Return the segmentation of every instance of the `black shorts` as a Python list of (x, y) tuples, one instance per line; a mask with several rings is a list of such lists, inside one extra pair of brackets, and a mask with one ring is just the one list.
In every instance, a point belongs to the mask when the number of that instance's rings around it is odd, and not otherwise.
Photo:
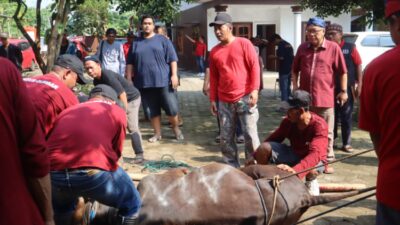
[(156, 117), (161, 115), (161, 108), (164, 110), (167, 116), (177, 116), (179, 109), (176, 90), (169, 86), (166, 87), (156, 88), (146, 88), (140, 89), (141, 96), (142, 100), (143, 108), (148, 118)]

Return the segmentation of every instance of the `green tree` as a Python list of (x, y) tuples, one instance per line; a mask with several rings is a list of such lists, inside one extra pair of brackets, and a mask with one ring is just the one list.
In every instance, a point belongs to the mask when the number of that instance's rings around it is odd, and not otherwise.
[(154, 16), (159, 20), (167, 23), (172, 22), (179, 11), (180, 6), (184, 2), (190, 3), (195, 1), (193, 0), (165, 0), (161, 1), (157, 0), (132, 0), (128, 1), (122, 0), (117, 0), (118, 4), (117, 10), (121, 12), (126, 12), (134, 10), (140, 15), (148, 14)]
[(384, 1), (380, 0), (336, 0), (327, 1), (323, 0), (298, 0), (299, 4), (304, 8), (308, 8), (316, 12), (317, 12), (318, 16), (324, 17), (329, 16), (338, 16), (343, 13), (350, 13), (352, 9), (359, 7), (365, 10), (366, 14), (366, 18), (369, 24), (370, 24), (384, 18)]
[(91, 35), (102, 36), (104, 33), (105, 27), (107, 23), (108, 19), (108, 12), (110, 8), (108, 0), (86, 0), (83, 4), (79, 5), (72, 15), (70, 20), (68, 22), (68, 31), (77, 35)]
[[(62, 35), (65, 29), (69, 14), (76, 9), (77, 6), (83, 3), (84, 0), (57, 0), (50, 6), (51, 16), (49, 16), (49, 25), (50, 25), (48, 38), (48, 42), (47, 63), (45, 63), (40, 53), (40, 32), (36, 32), (36, 36), (33, 40), (25, 30), (23, 22), (26, 18), (28, 18), (27, 14), (28, 8), (24, 0), (11, 0), (8, 2), (16, 4), (15, 12), (14, 10), (12, 17), (14, 20), (17, 27), (25, 38), (26, 38), (32, 47), (42, 72), (47, 72), (51, 69), (54, 64), (55, 59), (59, 51), (60, 45), (61, 45)], [(42, 0), (37, 0), (36, 3), (35, 13), (36, 21), (36, 29), (42, 32), (42, 11), (41, 6)]]

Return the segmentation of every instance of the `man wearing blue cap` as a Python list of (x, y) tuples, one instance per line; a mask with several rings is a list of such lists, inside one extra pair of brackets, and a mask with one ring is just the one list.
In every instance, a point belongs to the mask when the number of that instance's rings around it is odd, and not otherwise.
[[(337, 44), (324, 38), (325, 32), (325, 21), (319, 17), (309, 18), (306, 29), (306, 35), (307, 41), (299, 46), (292, 67), (292, 73), (293, 91), (299, 89), (307, 91), (311, 94), (311, 105), (310, 110), (324, 118), (328, 125), (328, 161), (334, 160), (333, 143), (334, 113), (334, 104), (336, 100), (341, 106), (348, 100), (347, 89), (347, 72), (346, 63), (340, 48)], [(340, 90), (338, 95), (334, 97), (335, 81), (335, 76), (339, 76)], [(333, 173), (333, 167), (326, 167), (325, 173)]]
[(400, 118), (398, 114), (400, 110), (400, 89), (398, 86), (400, 82), (400, 66), (399, 62), (400, 54), (400, 0), (386, 0), (385, 16), (389, 24), (390, 32), (393, 40), (396, 46), (372, 61), (365, 70), (363, 78), (360, 100), (360, 110), (359, 127), (369, 132), (379, 161), (376, 196), (377, 200), (377, 210), (376, 225), (396, 224), (400, 224), (400, 193), (398, 189), (398, 182), (400, 179), (400, 154), (399, 150), (400, 142)]

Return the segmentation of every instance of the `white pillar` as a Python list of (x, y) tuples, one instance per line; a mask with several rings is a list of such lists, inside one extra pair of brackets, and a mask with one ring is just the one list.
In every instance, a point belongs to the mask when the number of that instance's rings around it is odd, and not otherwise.
[(301, 33), (302, 35), (301, 28), (302, 30), (301, 17), (302, 11), (300, 6), (292, 6), (292, 11), (294, 15), (294, 36), (293, 40), (294, 40), (293, 46), (294, 50), (294, 53), (296, 53), (298, 47), (301, 43)]

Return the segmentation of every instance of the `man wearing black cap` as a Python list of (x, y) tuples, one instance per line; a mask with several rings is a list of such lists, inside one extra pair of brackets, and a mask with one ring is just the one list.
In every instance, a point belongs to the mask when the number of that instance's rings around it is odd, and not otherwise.
[[(333, 148), (334, 111), (334, 104), (336, 100), (341, 106), (348, 100), (347, 89), (347, 70), (345, 61), (340, 47), (335, 43), (324, 38), (325, 34), (325, 21), (317, 16), (309, 19), (307, 23), (306, 32), (307, 41), (299, 46), (293, 62), (292, 71), (292, 76), (293, 90), (301, 89), (310, 93), (311, 99), (310, 110), (324, 118), (328, 125), (329, 130), (328, 135), (329, 141), (327, 150), (328, 154), (328, 160), (331, 161), (335, 159)], [(338, 96), (334, 96), (335, 82), (335, 76), (337, 76), (340, 84)], [(326, 167), (325, 173), (334, 173), (333, 167)]]
[(106, 40), (102, 40), (99, 45), (97, 50), (96, 55), (99, 59), (102, 67), (104, 69), (110, 70), (124, 77), (125, 73), (126, 60), (122, 44), (118, 42), (114, 42), (117, 34), (117, 31), (113, 28), (108, 28), (106, 32)]
[[(258, 56), (252, 43), (247, 39), (239, 37), (235, 37), (232, 32), (232, 19), (229, 14), (221, 12), (216, 15), (214, 22), (209, 25), (214, 27), (214, 32), (220, 43), (211, 50), (210, 57), (210, 93), (211, 111), (213, 115), (218, 115), (220, 119), (221, 134), (221, 139), (220, 143), (223, 156), (225, 162), (235, 167), (240, 167), (238, 150), (235, 140), (236, 121), (239, 119), (241, 124), (245, 140), (245, 155), (246, 160), (260, 144), (257, 128), (257, 123), (259, 116), (257, 106), (259, 86), (260, 86), (260, 70)], [(216, 100), (219, 103), (217, 108)]]
[[(74, 219), (87, 221), (81, 224), (96, 224), (102, 215), (109, 215), (109, 224), (116, 224), (121, 225), (134, 224), (134, 216), (139, 211), (141, 204), (140, 196), (130, 178), (122, 168), (118, 166), (118, 160), (121, 156), (126, 130), (126, 116), (124, 110), (114, 103), (118, 100), (116, 92), (109, 86), (101, 84), (94, 87), (90, 93), (88, 101), (72, 107), (66, 110), (60, 114), (51, 133), (48, 138), (48, 146), (51, 163), (51, 172), (53, 205), (56, 224), (68, 224), (76, 208), (85, 211), (83, 218)], [(84, 210), (76, 205), (80, 196), (91, 199)], [(98, 202), (108, 206), (98, 207)], [(114, 208), (118, 209), (117, 213)]]
[(400, 116), (398, 115), (400, 111), (400, 66), (399, 62), (400, 56), (400, 0), (386, 0), (385, 17), (388, 22), (391, 35), (396, 46), (375, 59), (369, 64), (364, 73), (360, 101), (360, 108), (359, 127), (369, 132), (379, 161), (378, 167), (377, 188), (376, 194), (377, 202), (377, 210), (376, 225), (396, 224), (400, 224), (400, 194), (399, 190), (400, 170)]
[(123, 104), (125, 108), (127, 113), (128, 125), (128, 129), (131, 133), (131, 137), (132, 147), (134, 150), (136, 156), (133, 163), (142, 163), (144, 159), (143, 155), (142, 138), (139, 127), (139, 111), (141, 102), (141, 98), (140, 93), (136, 88), (123, 77), (109, 70), (102, 69), (99, 63), (97, 56), (89, 56), (84, 59), (85, 63), (85, 68), (87, 72), (94, 80), (94, 85), (103, 84), (108, 85), (114, 89), (117, 94), (119, 99)]
[[(315, 166), (320, 163), (326, 160), (326, 150), (328, 143), (328, 127), (326, 122), (316, 114), (309, 110), (311, 98), (308, 92), (301, 90), (293, 91), (293, 98), (288, 100), (289, 106), (287, 115), (283, 120), (278, 128), (268, 137), (264, 141), (253, 155), (254, 158), (248, 161), (248, 164), (254, 163), (254, 159), (259, 164), (267, 164), (271, 163), (276, 164), (282, 169), (295, 173)], [(318, 184), (316, 180), (317, 171), (308, 172), (297, 175), (301, 178), (306, 177), (306, 184), (310, 186), (310, 192), (314, 195), (318, 195), (319, 191)], [(290, 142), (290, 146), (281, 143), (287, 138)], [(322, 168), (319, 172), (323, 172)]]
[(79, 103), (77, 98), (71, 89), (76, 86), (77, 83), (84, 84), (88, 83), (89, 81), (83, 74), (84, 70), (82, 62), (74, 55), (65, 54), (58, 57), (52, 70), (50, 73), (40, 76), (29, 78), (25, 78), (24, 80), (28, 89), (29, 94), (36, 109), (37, 116), (46, 134), (46, 136), (53, 126), (57, 115), (67, 108)]

